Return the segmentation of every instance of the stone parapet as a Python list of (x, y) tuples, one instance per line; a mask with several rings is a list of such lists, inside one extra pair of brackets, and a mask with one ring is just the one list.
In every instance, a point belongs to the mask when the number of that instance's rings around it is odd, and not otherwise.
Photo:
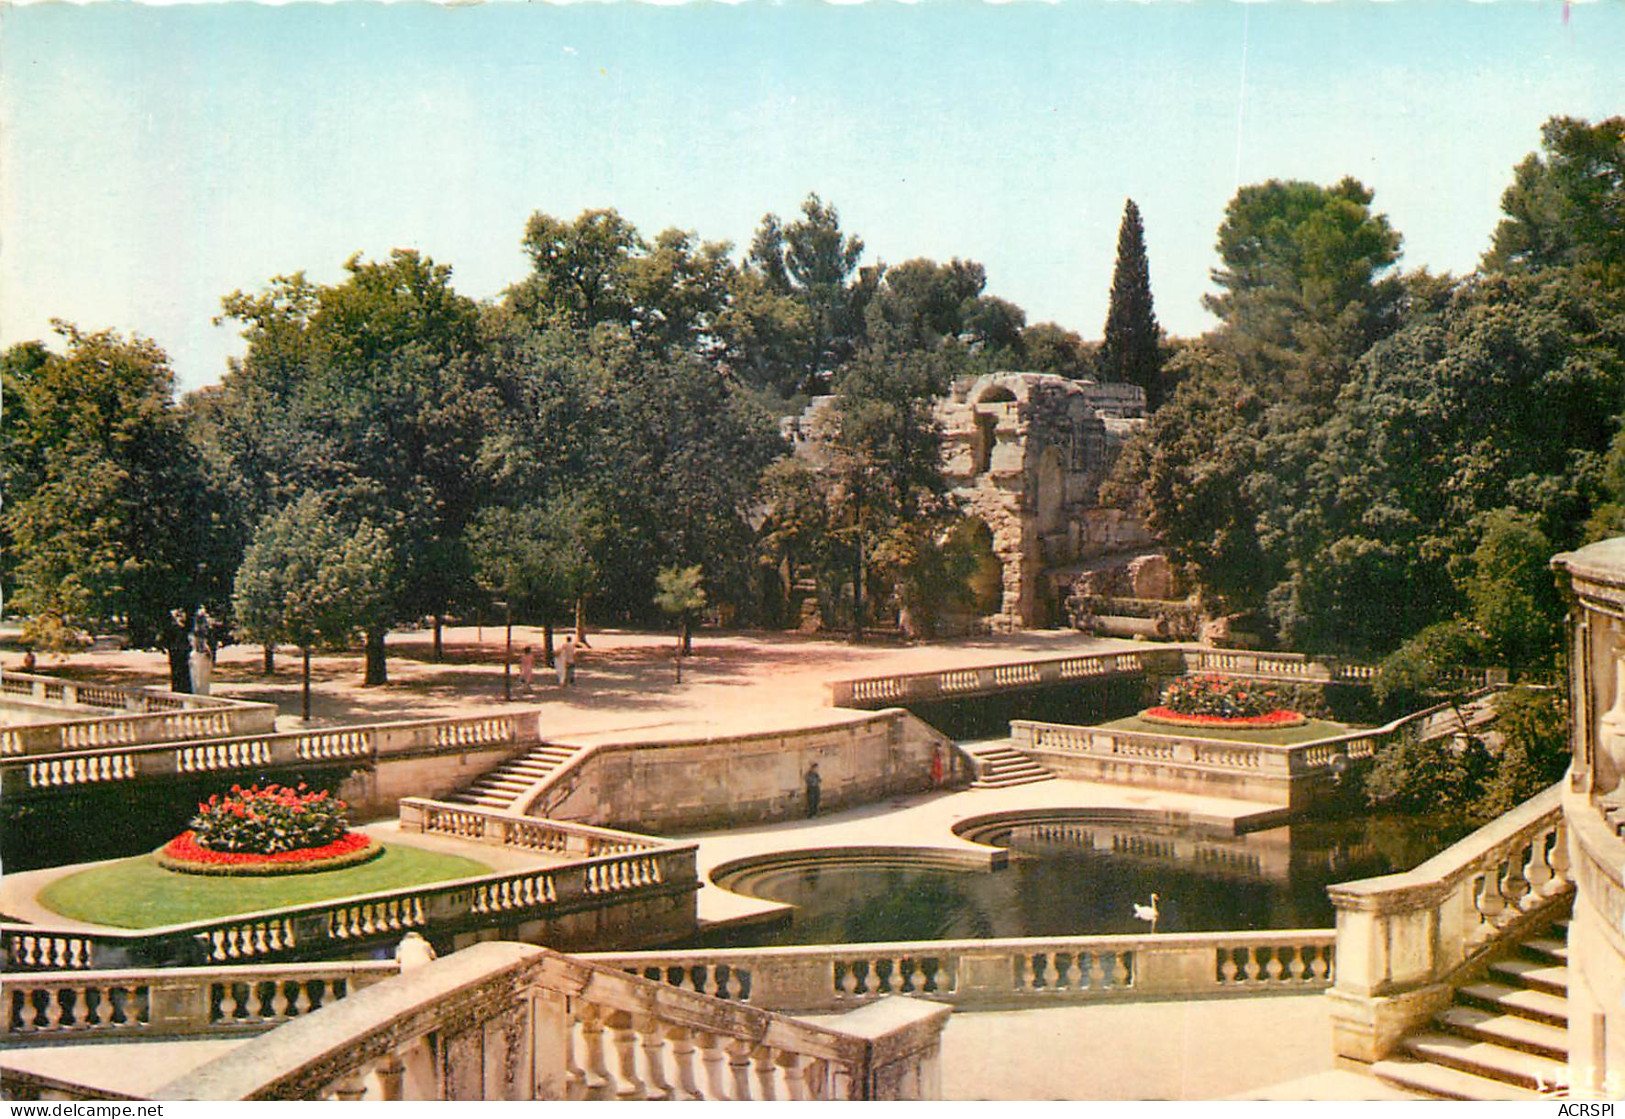
[(1339, 1056), (1368, 1063), (1386, 1057), (1400, 1038), (1429, 1020), (1450, 998), (1450, 990), (1495, 953), (1559, 914), (1573, 896), (1568, 838), (1562, 810), (1560, 786), (1555, 785), (1408, 872), (1335, 885), (1327, 890), (1337, 910), (1338, 977), (1334, 994), (1334, 1040)]

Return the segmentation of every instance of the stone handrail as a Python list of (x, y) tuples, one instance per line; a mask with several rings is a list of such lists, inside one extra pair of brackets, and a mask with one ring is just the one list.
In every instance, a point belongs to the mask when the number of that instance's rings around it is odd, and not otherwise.
[(262, 707), (274, 705), (214, 695), (205, 696), (173, 692), (158, 688), (81, 682), (44, 674), (33, 674), (6, 670), (0, 673), (0, 695), (33, 703), (72, 706), (85, 705), (139, 713), (153, 713), (226, 707)]
[(587, 858), (661, 849), (672, 845), (665, 841), (634, 833), (527, 816), (511, 811), (501, 811), (422, 798), (403, 798), (398, 809), (401, 831), (447, 836), (514, 849), (547, 853), (574, 858)]
[(390, 758), (503, 745), (519, 745), (536, 739), (537, 710), (501, 714), (364, 725), (314, 730), (81, 750), (23, 757), (0, 758), (0, 793), (11, 796), (75, 786), (192, 774), (346, 762), (364, 764)]
[(155, 1098), (227, 1100), (248, 1099), (590, 1099), (810, 1099), (927, 1098), (937, 1096), (940, 1032), (949, 1008), (918, 1004), (877, 1007), (832, 1026), (821, 1026), (684, 991), (540, 948), (488, 942), (406, 971), (203, 1065), (160, 1089)]
[(959, 1007), (1023, 1007), (1117, 999), (1246, 995), (1283, 991), (1318, 991), (1329, 987), (1334, 975), (1334, 933), (1330, 929), (1028, 938), (593, 954), (582, 957), (719, 998), (790, 1013), (844, 1010), (889, 995), (920, 996)]
[(133, 931), (66, 929), (10, 923), (0, 924), (6, 971), (92, 970), (133, 966), (164, 967), (353, 953), (380, 942), (393, 942), (412, 930), (437, 935), (543, 918), (640, 896), (655, 897), (696, 890), (695, 843), (590, 858), (566, 864), (472, 877), (196, 922)]
[(106, 1037), (124, 1040), (264, 1031), (398, 973), (395, 962), (338, 962), (263, 966), (11, 974), (0, 978), (0, 1043), (78, 1042)]
[(833, 681), (828, 684), (832, 707), (883, 707), (928, 700), (947, 699), (1014, 688), (1051, 686), (1094, 677), (1143, 674), (1152, 658), (1168, 655), (1168, 650), (1134, 650), (1038, 659), (1011, 663)]
[(1446, 703), (1405, 715), (1384, 725), (1288, 746), (1206, 738), (1196, 734), (1146, 732), (1021, 720), (1011, 721), (1012, 743), (1019, 749), (1052, 750), (1170, 765), (1203, 767), (1276, 775), (1288, 779), (1330, 770), (1338, 756), (1353, 760), (1370, 758), (1391, 744), (1453, 732), (1458, 723), (1452, 706)]
[(1509, 945), (1531, 927), (1559, 913), (1573, 892), (1560, 784), (1551, 787), (1408, 872), (1335, 885), (1327, 890), (1337, 912), (1338, 977), (1335, 992), (1334, 1030), (1340, 1055), (1368, 1061), (1383, 1057), (1406, 1031), (1430, 1017), (1449, 997), (1449, 984), (1497, 948)]
[(574, 791), (603, 744), (590, 744), (576, 747), (576, 753), (515, 799), (511, 809), (518, 813), (549, 817)]

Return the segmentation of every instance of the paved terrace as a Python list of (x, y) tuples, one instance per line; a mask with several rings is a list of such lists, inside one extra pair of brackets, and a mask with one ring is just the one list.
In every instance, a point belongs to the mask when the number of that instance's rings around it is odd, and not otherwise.
[[(558, 689), (552, 672), (540, 666), (541, 629), (514, 627), (514, 702), (542, 706), (544, 735), (584, 741), (613, 737), (618, 741), (773, 731), (830, 721), (826, 681), (839, 678), (931, 670), (1146, 647), (1143, 643), (1058, 631), (1033, 632), (918, 645), (854, 644), (836, 638), (777, 633), (699, 631), (693, 656), (683, 660), (683, 683), (673, 681), (673, 635), (593, 630), (572, 688)], [(444, 632), (444, 660), (431, 661), (431, 634), (421, 630), (390, 635), (389, 685), (361, 688), (363, 664), (360, 654), (318, 654), (312, 658), (312, 725), (320, 726), (485, 714), (502, 701), (503, 631), (499, 626), (447, 628)], [(259, 647), (242, 645), (223, 648), (214, 675), (214, 694), (279, 704), (279, 729), (299, 728), (300, 678), (297, 650), (281, 648), (274, 677), (263, 676)], [(38, 672), (119, 684), (168, 686), (167, 658), (159, 651), (121, 651), (105, 641), (89, 651), (39, 657)], [(534, 689), (527, 695), (519, 685), (517, 657), (527, 643), (539, 651)], [(18, 669), (22, 654), (16, 650), (3, 657), (6, 669)]]
[[(1327, 999), (1305, 995), (1179, 1002), (1137, 1002), (953, 1016), (943, 1039), (946, 1099), (1212, 1099), (1241, 1094), (1273, 1099), (1397, 1098), (1373, 1080), (1333, 1070)], [(830, 721), (825, 684), (829, 679), (917, 671), (1143, 647), (1137, 643), (1062, 632), (1027, 633), (906, 647), (780, 634), (700, 633), (679, 685), (672, 680), (672, 636), (594, 631), (573, 689), (559, 690), (538, 664), (534, 693), (522, 693), (514, 665), (514, 699), (543, 707), (545, 735), (582, 741), (651, 739), (770, 731)], [(967, 817), (1016, 808), (1137, 807), (1183, 811), (1215, 821), (1233, 821), (1262, 809), (1259, 804), (1068, 781), (912, 797), (805, 820), (698, 836), (701, 874), (720, 862), (763, 851), (883, 843), (972, 848), (952, 835), (952, 824)], [(426, 631), (391, 635), (390, 685), (362, 689), (360, 655), (319, 655), (313, 659), (313, 726), (485, 713), (502, 698), (502, 629), (448, 628), (443, 662), (433, 663)], [(140, 1093), (160, 1067), (165, 1081), (241, 1042), (234, 1040), (96, 1045), (93, 1062), (83, 1046), (35, 1046), (12, 1050), (11, 1062), (43, 1072), (71, 1071), (98, 1084)], [(239, 645), (223, 651), (215, 673), (215, 694), (276, 703), (284, 713), (299, 711), (299, 673), (295, 651), (282, 649), (275, 677), (262, 676), (259, 649)], [(38, 671), (125, 684), (165, 685), (168, 669), (162, 653), (118, 650), (104, 647), (40, 660)], [(700, 896), (702, 918), (713, 921), (748, 919), (777, 907), (706, 886)], [(541, 648), (540, 630), (514, 627), (515, 660), (526, 643)], [(286, 713), (278, 723), (291, 729), (302, 724)]]

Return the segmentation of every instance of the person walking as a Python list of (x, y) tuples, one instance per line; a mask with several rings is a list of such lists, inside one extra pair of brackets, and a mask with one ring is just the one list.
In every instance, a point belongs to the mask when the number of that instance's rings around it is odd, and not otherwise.
[(821, 778), (818, 763), (813, 761), (807, 770), (804, 777), (807, 807), (807, 817), (814, 817), (818, 813), (821, 796)]
[(528, 693), (532, 691), (535, 663), (535, 656), (533, 646), (526, 645), (523, 650), (520, 662), (520, 673), (523, 690)]
[(555, 665), (559, 687), (563, 687), (572, 684), (574, 679), (574, 661), (576, 653), (573, 637), (567, 637), (562, 645), (555, 654)]

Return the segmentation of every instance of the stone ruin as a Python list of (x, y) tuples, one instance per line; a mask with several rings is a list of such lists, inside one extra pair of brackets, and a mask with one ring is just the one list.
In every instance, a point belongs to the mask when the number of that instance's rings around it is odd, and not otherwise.
[[(1157, 619), (1196, 608), (1178, 600), (1186, 593), (1140, 517), (1130, 510), (1100, 504), (1099, 490), (1124, 442), (1144, 423), (1144, 391), (1132, 384), (1081, 381), (1034, 372), (1000, 372), (957, 381), (935, 410), (942, 431), (945, 475), (974, 531), (984, 540), (990, 557), (985, 579), (972, 581), (979, 608), (960, 628), (1002, 631), (1072, 624), (1103, 631), (1166, 636), (1182, 635), (1186, 627)], [(820, 397), (801, 415), (781, 421), (783, 431), (800, 453), (817, 462), (818, 423), (833, 405), (834, 397)], [(1134, 603), (1130, 608), (1113, 606), (1118, 599)], [(1159, 611), (1140, 603), (1161, 603)]]

